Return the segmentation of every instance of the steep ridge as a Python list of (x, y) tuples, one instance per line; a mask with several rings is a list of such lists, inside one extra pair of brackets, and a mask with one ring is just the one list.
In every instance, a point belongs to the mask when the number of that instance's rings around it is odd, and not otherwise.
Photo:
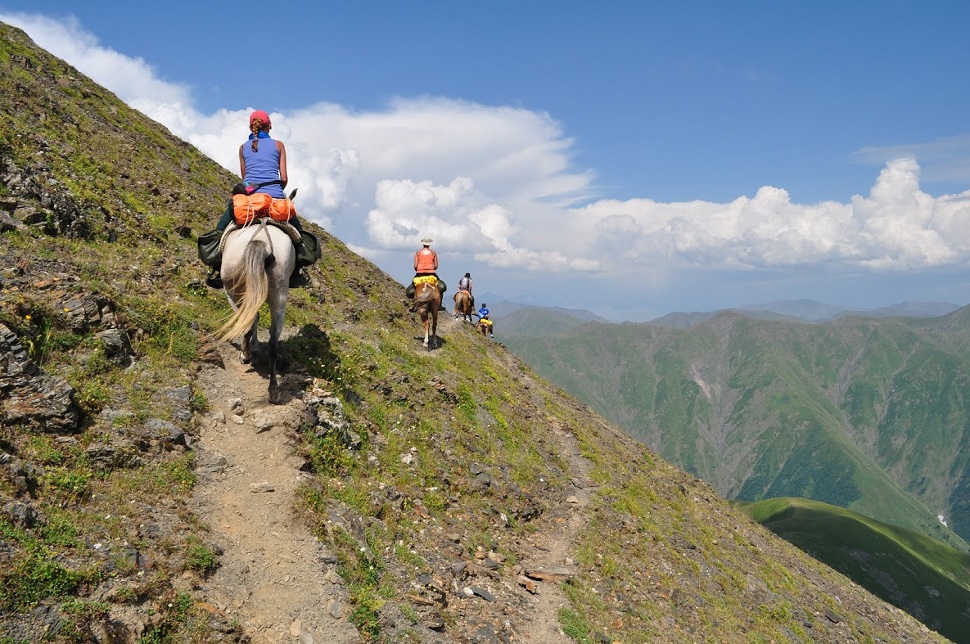
[(9, 127), (0, 132), (0, 325), (1, 405), (0, 636), (13, 641), (317, 641), (542, 642), (573, 641), (944, 641), (912, 617), (876, 598), (748, 519), (697, 478), (671, 466), (558, 388), (551, 387), (511, 354), (461, 324), (443, 324), (441, 348), (429, 353), (420, 346), (418, 323), (402, 303), (402, 286), (314, 225), (325, 250), (309, 288), (292, 292), (283, 347), (284, 405), (265, 406), (258, 362), (250, 374), (227, 347), (213, 347), (209, 333), (229, 311), (225, 298), (203, 287), (193, 239), (213, 222), (234, 177), (69, 67), (35, 47), (23, 33), (0, 24), (0, 112)]

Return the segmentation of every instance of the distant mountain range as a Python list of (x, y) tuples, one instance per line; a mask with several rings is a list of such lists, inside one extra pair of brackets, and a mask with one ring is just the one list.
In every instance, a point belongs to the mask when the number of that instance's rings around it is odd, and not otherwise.
[(807, 299), (801, 299), (759, 304), (747, 304), (738, 308), (742, 311), (758, 311), (769, 312), (815, 322), (831, 320), (850, 315), (857, 315), (867, 317), (891, 317), (895, 316), (914, 317), (936, 317), (948, 314), (958, 309), (959, 305), (946, 302), (903, 302), (876, 309), (850, 309), (821, 303)]
[[(544, 376), (618, 424), (672, 462), (702, 477), (726, 497), (751, 501), (780, 496), (807, 497), (848, 508), (879, 520), (925, 533), (965, 551), (970, 534), (970, 372), (970, 308), (935, 317), (889, 317), (889, 312), (942, 311), (953, 305), (907, 303), (860, 315), (830, 310), (836, 319), (813, 323), (774, 311), (724, 310), (686, 324), (609, 324), (567, 315), (564, 311), (520, 309), (495, 321), (504, 343)], [(803, 315), (823, 308), (804, 303), (772, 307)]]
[[(686, 328), (706, 321), (728, 310), (756, 319), (814, 323), (829, 321), (849, 316), (880, 318), (895, 317), (938, 317), (951, 313), (961, 307), (956, 304), (945, 302), (903, 302), (876, 309), (850, 309), (806, 299), (800, 299), (757, 304), (747, 304), (731, 309), (696, 312), (672, 312), (645, 323), (676, 328)], [(614, 323), (587, 310), (537, 306), (506, 301), (500, 301), (490, 308), (493, 320), (500, 321), (506, 335), (524, 335), (529, 336), (548, 335), (593, 321), (608, 324)]]
[(535, 336), (553, 334), (590, 322), (610, 324), (610, 321), (585, 310), (554, 307), (537, 307), (506, 301), (500, 301), (494, 304), (489, 303), (491, 318), (495, 321), (496, 331), (502, 337), (509, 335), (518, 335)]

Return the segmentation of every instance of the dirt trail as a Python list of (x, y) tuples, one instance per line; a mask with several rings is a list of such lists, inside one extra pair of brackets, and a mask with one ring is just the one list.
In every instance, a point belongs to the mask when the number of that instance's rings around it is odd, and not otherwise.
[(557, 427), (553, 428), (560, 442), (561, 454), (569, 463), (574, 474), (573, 481), (575, 492), (565, 500), (569, 515), (556, 520), (560, 525), (541, 534), (542, 543), (535, 543), (537, 552), (521, 562), (523, 570), (544, 570), (552, 573), (548, 582), (539, 584), (539, 591), (535, 598), (535, 618), (528, 631), (520, 633), (521, 642), (539, 644), (568, 644), (573, 641), (562, 632), (559, 620), (559, 610), (568, 604), (566, 597), (557, 584), (556, 572), (565, 572), (573, 575), (577, 570), (570, 554), (575, 539), (585, 522), (579, 510), (588, 503), (590, 483), (587, 477), (588, 464), (579, 452), (575, 438), (569, 431)]
[[(543, 570), (552, 573), (547, 581), (537, 584), (537, 593), (534, 597), (535, 612), (528, 629), (523, 629), (518, 633), (520, 642), (534, 644), (569, 644), (573, 641), (565, 635), (560, 626), (559, 611), (569, 603), (558, 583), (561, 578), (555, 573), (564, 572), (567, 576), (579, 572), (571, 556), (576, 538), (584, 526), (585, 520), (581, 511), (590, 501), (591, 491), (595, 486), (589, 475), (590, 463), (581, 453), (579, 444), (574, 434), (554, 420), (548, 429), (558, 438), (560, 455), (568, 465), (568, 470), (571, 474), (572, 493), (562, 500), (562, 510), (554, 520), (555, 526), (537, 533), (533, 543), (534, 549), (531, 555), (525, 555), (520, 563), (523, 571)], [(496, 357), (531, 391), (537, 391), (531, 376), (523, 372), (521, 363), (507, 349), (496, 353)], [(541, 408), (542, 400), (537, 397), (532, 403)]]
[[(202, 417), (197, 448), (199, 480), (193, 499), (193, 510), (210, 531), (211, 543), (221, 548), (220, 569), (194, 588), (198, 600), (241, 624), (254, 644), (287, 642), (341, 644), (365, 641), (347, 618), (351, 609), (343, 582), (336, 571), (336, 560), (293, 512), (294, 493), (303, 476), (301, 459), (293, 453), (294, 440), (305, 413), (304, 401), (296, 397), (305, 383), (294, 377), (282, 376), (283, 405), (268, 403), (266, 377), (241, 361), (237, 349), (225, 344), (208, 348), (223, 364), (205, 364), (196, 382), (209, 400), (210, 410)], [(520, 564), (521, 570), (576, 571), (569, 554), (576, 535), (583, 526), (580, 510), (589, 501), (588, 463), (581, 455), (573, 433), (555, 423), (549, 427), (559, 440), (560, 452), (572, 471), (572, 494), (564, 498), (553, 529), (537, 532)], [(526, 623), (517, 624), (515, 641), (548, 644), (571, 642), (560, 629), (558, 612), (567, 602), (554, 576), (534, 583), (531, 613)], [(456, 341), (459, 333), (475, 333), (473, 328), (453, 319), (449, 312), (439, 316), (439, 333)], [(512, 370), (522, 370), (510, 353), (498, 350), (496, 357)], [(425, 348), (416, 345), (417, 354), (427, 354)]]
[(350, 609), (345, 588), (335, 569), (337, 561), (293, 513), (294, 491), (300, 482), (302, 461), (293, 454), (293, 437), (304, 416), (304, 403), (281, 381), (285, 404), (273, 405), (268, 402), (266, 377), (240, 362), (238, 351), (227, 345), (212, 348), (221, 355), (224, 366), (206, 365), (197, 380), (212, 408), (202, 420), (198, 447), (200, 477), (193, 499), (194, 508), (203, 523), (211, 528), (211, 542), (221, 548), (221, 567), (196, 589), (200, 601), (238, 621), (254, 644), (291, 642), (306, 644), (362, 642), (362, 638), (347, 618)]
[[(550, 572), (544, 581), (532, 581), (531, 608), (527, 620), (516, 625), (514, 642), (533, 644), (569, 644), (573, 641), (560, 629), (559, 612), (568, 602), (558, 583), (579, 571), (570, 556), (576, 538), (585, 523), (580, 510), (588, 504), (593, 483), (589, 476), (589, 461), (582, 456), (575, 434), (553, 421), (548, 428), (558, 438), (560, 454), (571, 472), (572, 490), (561, 502), (560, 510), (551, 528), (540, 531), (533, 536), (518, 566), (523, 572), (540, 570)], [(439, 334), (447, 341), (460, 341), (460, 333), (478, 334), (476, 325), (454, 319), (449, 308), (448, 314), (441, 312), (438, 325)], [(532, 380), (531, 376), (523, 371), (521, 363), (507, 350), (501, 349), (492, 355), (521, 382), (529, 384)], [(534, 408), (542, 408), (542, 400), (537, 397), (533, 402)], [(421, 354), (432, 355), (423, 349), (415, 349)], [(516, 583), (510, 578), (508, 584)]]

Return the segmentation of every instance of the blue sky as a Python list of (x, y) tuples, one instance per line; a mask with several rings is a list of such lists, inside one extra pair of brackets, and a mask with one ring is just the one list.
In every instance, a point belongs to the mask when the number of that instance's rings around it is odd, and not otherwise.
[(400, 282), (410, 279), (412, 251), (430, 234), (441, 257), (441, 276), (452, 285), (469, 270), (478, 295), (588, 310), (616, 320), (643, 320), (672, 311), (709, 310), (752, 303), (807, 298), (849, 307), (873, 308), (907, 300), (970, 302), (970, 125), (967, 121), (970, 3), (879, 0), (792, 2), (487, 2), (277, 2), (259, 19), (237, 2), (134, 3), (0, 0), (0, 20), (24, 29), (33, 40), (233, 171), (251, 109), (267, 109), (289, 153), (291, 186), (300, 187), (300, 210)]

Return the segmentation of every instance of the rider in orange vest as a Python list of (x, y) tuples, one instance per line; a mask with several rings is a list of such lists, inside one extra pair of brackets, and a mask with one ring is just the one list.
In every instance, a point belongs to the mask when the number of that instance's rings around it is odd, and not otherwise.
[[(443, 299), (444, 294), (447, 289), (446, 284), (438, 276), (436, 272), (438, 265), (438, 258), (436, 252), (429, 247), (432, 242), (431, 238), (425, 238), (421, 240), (423, 247), (414, 254), (414, 262), (415, 278), (423, 276), (434, 276), (437, 280), (437, 285)], [(407, 298), (413, 298), (415, 290), (415, 285), (413, 280), (406, 290)]]

